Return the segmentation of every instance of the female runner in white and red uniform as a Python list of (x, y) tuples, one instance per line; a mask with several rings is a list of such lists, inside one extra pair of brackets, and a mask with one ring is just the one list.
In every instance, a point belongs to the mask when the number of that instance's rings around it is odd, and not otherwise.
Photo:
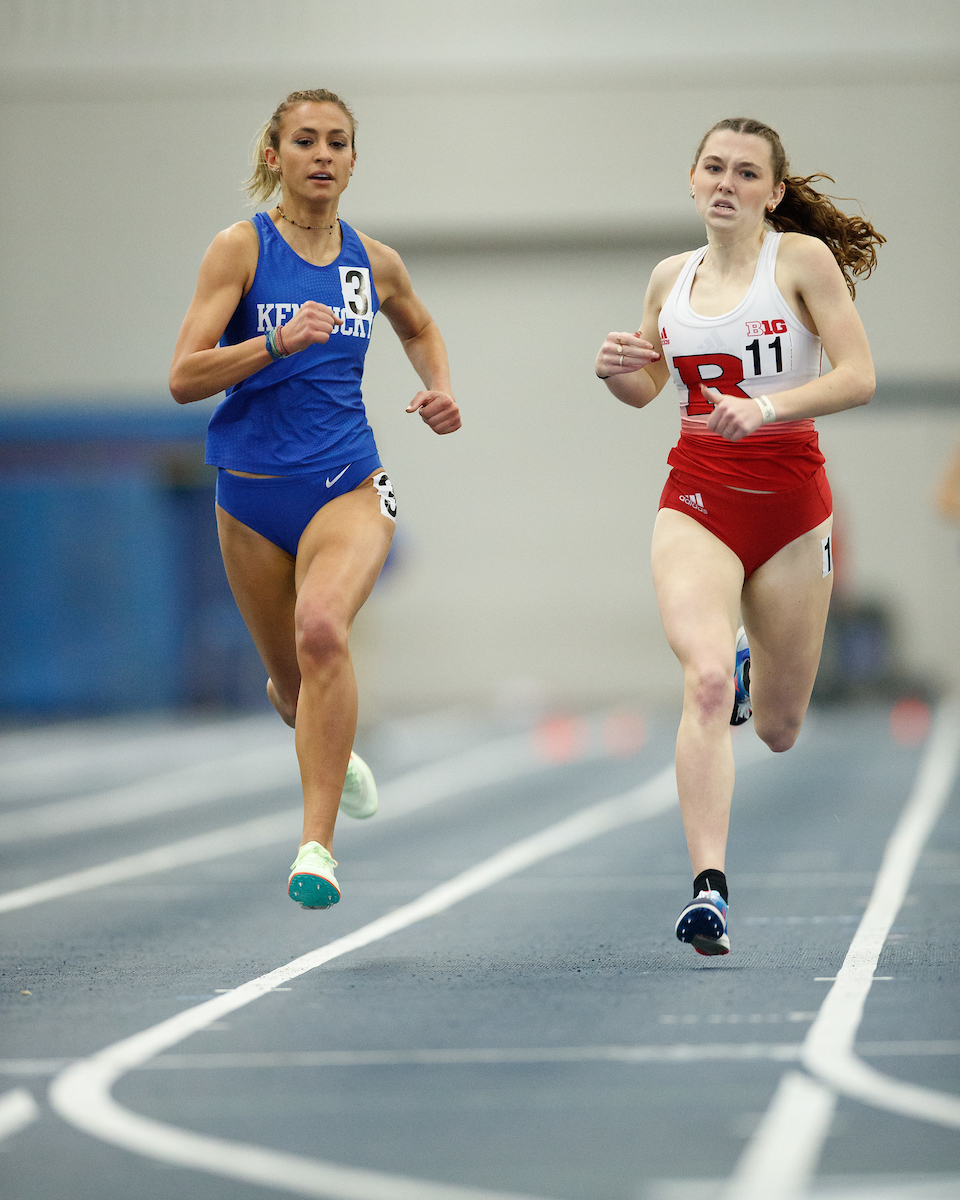
[[(707, 230), (707, 246), (660, 262), (650, 278), (640, 331), (609, 333), (596, 358), (596, 372), (618, 400), (641, 409), (673, 378), (681, 404), (681, 437), (668, 458), (671, 468), (653, 534), (652, 568), (664, 630), (684, 672), (684, 706), (675, 749), (678, 792), (693, 870), (694, 898), (677, 921), (677, 936), (703, 954), (728, 953), (725, 853), (734, 780), (730, 727), (754, 715), (756, 732), (774, 752), (791, 748), (803, 722), (817, 671), (832, 586), (832, 501), (812, 419), (869, 402), (876, 382), (866, 335), (853, 303), (853, 276), (871, 273), (881, 238), (867, 221), (846, 215), (809, 185), (824, 176), (792, 177), (779, 136), (759, 121), (736, 117), (721, 121), (704, 135), (690, 172), (691, 195)], [(821, 376), (821, 347), (833, 369)]]

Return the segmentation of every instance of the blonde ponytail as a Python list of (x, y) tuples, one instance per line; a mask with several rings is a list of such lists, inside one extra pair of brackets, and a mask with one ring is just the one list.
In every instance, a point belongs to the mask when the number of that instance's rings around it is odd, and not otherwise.
[(265, 150), (271, 146), (276, 150), (275, 138), (271, 136), (272, 119), (262, 127), (255, 141), (252, 158), (253, 171), (250, 177), (243, 186), (253, 205), (265, 203), (271, 199), (280, 186), (279, 173), (270, 169), (265, 162)]
[(262, 128), (255, 141), (252, 159), (253, 172), (243, 186), (253, 204), (266, 203), (280, 188), (280, 174), (270, 169), (265, 160), (265, 150), (269, 147), (275, 151), (279, 151), (279, 137), (283, 116), (288, 109), (303, 103), (331, 103), (340, 108), (350, 122), (352, 148), (356, 148), (355, 132), (356, 122), (352, 112), (344, 101), (334, 93), (325, 89), (313, 89), (292, 92), (280, 103), (272, 116)]

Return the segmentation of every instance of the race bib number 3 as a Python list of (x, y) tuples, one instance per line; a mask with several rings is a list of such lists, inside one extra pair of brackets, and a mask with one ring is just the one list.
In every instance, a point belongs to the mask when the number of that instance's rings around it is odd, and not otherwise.
[(372, 295), (369, 269), (364, 267), (339, 267), (344, 315), (368, 319), (372, 319)]

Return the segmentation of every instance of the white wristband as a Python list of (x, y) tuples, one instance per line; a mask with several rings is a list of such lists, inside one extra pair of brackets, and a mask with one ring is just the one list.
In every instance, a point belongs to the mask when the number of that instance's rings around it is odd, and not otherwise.
[(761, 410), (763, 424), (775, 422), (777, 415), (772, 402), (767, 395), (763, 395), (753, 397)]

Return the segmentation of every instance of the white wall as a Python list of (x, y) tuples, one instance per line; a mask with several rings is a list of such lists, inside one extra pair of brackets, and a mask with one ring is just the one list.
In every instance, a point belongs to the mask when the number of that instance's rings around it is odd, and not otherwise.
[[(358, 172), (340, 210), (354, 225), (405, 248), (416, 285), (446, 332), (466, 426), (454, 438), (434, 439), (401, 412), (415, 381), (385, 325), (377, 331), (366, 382), (370, 413), (400, 496), (406, 561), (376, 597), (358, 631), (358, 650), (376, 703), (388, 709), (462, 695), (487, 696), (511, 676), (532, 675), (575, 700), (679, 685), (659, 627), (648, 572), (648, 536), (676, 423), (673, 392), (641, 415), (618, 407), (592, 377), (592, 356), (604, 332), (636, 322), (646, 277), (656, 257), (699, 241), (684, 177), (701, 131), (722, 115), (757, 115), (779, 129), (797, 172), (828, 171), (888, 238), (877, 274), (858, 293), (882, 380), (957, 384), (956, 338), (960, 309), (951, 222), (957, 204), (958, 8), (955, 3), (760, 4), (729, 0), (719, 17), (696, 5), (670, 12), (653, 3), (364, 3), (123, 3), (119, 0), (21, 0), (13, 5), (2, 57), (0, 154), (8, 165), (0, 185), (2, 402), (19, 406), (53, 402), (164, 404), (168, 359), (204, 247), (219, 228), (247, 214), (239, 191), (253, 134), (288, 88), (327, 85), (347, 96), (360, 118)], [(960, 597), (950, 534), (934, 522), (927, 495), (960, 422), (949, 409), (899, 412), (886, 405), (821, 422), (835, 493), (850, 513), (854, 585), (897, 604), (916, 666), (960, 677), (960, 650), (948, 619)]]
[[(553, 78), (532, 94), (498, 84), (483, 90), (404, 88), (400, 98), (353, 89), (349, 96), (361, 119), (357, 177), (341, 203), (344, 216), (375, 236), (400, 243), (438, 234), (539, 234), (552, 229), (572, 239), (606, 228), (640, 237), (689, 228), (697, 240), (684, 176), (702, 129), (731, 110), (760, 114), (778, 127), (798, 172), (825, 170), (835, 175), (838, 194), (857, 197), (887, 240), (876, 277), (861, 288), (860, 307), (873, 339), (878, 370), (884, 377), (934, 378), (955, 375), (954, 342), (960, 315), (960, 296), (951, 241), (940, 233), (960, 191), (960, 167), (946, 146), (958, 137), (960, 93), (956, 82), (832, 84), (811, 89), (798, 83), (740, 86), (720, 100), (713, 89), (691, 85), (683, 75), (642, 84), (592, 82), (572, 93)], [(218, 229), (249, 214), (239, 191), (253, 134), (283, 92), (280, 85), (249, 98), (8, 99), (4, 106), (3, 161), (18, 166), (3, 173), (0, 254), (5, 265), (0, 330), (4, 390), (9, 393), (137, 392), (162, 397), (169, 356), (203, 250)], [(905, 324), (924, 333), (924, 354), (917, 355)]]

